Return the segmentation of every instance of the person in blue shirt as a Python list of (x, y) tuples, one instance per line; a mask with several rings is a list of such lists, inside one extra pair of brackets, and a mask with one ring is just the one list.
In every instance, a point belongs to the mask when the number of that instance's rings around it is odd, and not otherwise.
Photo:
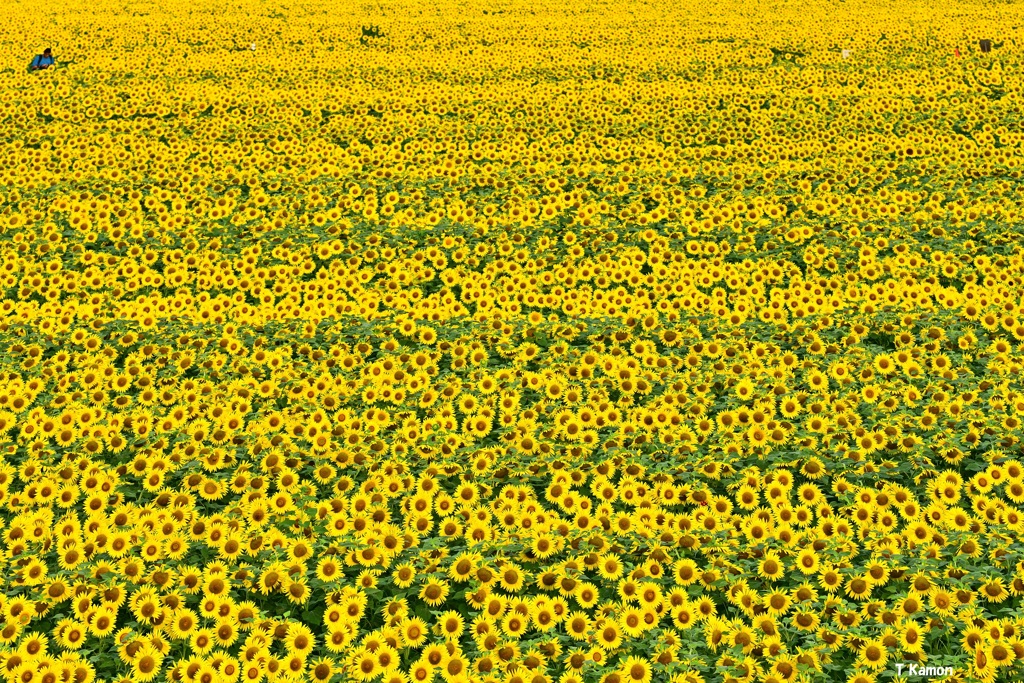
[(54, 63), (54, 59), (51, 53), (51, 48), (46, 48), (41, 55), (38, 55), (34, 58), (30, 67), (31, 70), (42, 70), (51, 67)]

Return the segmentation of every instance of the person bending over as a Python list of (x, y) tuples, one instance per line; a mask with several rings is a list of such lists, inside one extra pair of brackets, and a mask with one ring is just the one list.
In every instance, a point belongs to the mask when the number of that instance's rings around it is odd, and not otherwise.
[(45, 48), (42, 54), (35, 56), (30, 67), (31, 70), (41, 70), (49, 68), (54, 65), (54, 59), (52, 55), (51, 48)]

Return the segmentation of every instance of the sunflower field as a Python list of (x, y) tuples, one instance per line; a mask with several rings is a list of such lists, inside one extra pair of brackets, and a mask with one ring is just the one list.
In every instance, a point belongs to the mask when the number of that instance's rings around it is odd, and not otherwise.
[[(1024, 681), (1024, 202), (1020, 3), (906, 0), (623, 1), (421, 0), (339, 3), (322, 0), (67, 0), (45, 3), (0, 4), (0, 667), (5, 683), (872, 683)], [(51, 46), (57, 67), (30, 73), (29, 60)]]

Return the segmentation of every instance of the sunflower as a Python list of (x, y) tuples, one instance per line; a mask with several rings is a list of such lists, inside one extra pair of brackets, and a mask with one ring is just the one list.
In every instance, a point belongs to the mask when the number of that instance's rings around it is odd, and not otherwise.
[(789, 611), (791, 604), (791, 599), (785, 591), (776, 590), (764, 597), (763, 602), (768, 611), (768, 614), (774, 617), (778, 617), (784, 615)]
[(391, 574), (392, 581), (397, 588), (402, 589), (407, 588), (411, 586), (416, 577), (416, 570), (414, 566), (408, 563), (405, 563), (395, 566)]
[(625, 602), (634, 602), (638, 600), (639, 596), (639, 584), (634, 578), (627, 578), (619, 581), (617, 587), (618, 596)]
[(448, 571), (449, 576), (453, 581), (462, 582), (469, 581), (474, 574), (477, 568), (477, 564), (481, 559), (479, 555), (472, 553), (463, 553), (453, 559)]
[(876, 683), (877, 679), (873, 672), (854, 671), (846, 680), (846, 683)]
[(535, 536), (530, 546), (534, 555), (538, 558), (545, 559), (550, 557), (558, 552), (558, 545), (554, 537), (546, 533), (542, 533)]
[(1016, 648), (1021, 646), (1019, 643), (1013, 643), (996, 641), (989, 644), (986, 650), (987, 657), (995, 668), (1002, 668), (1011, 666), (1018, 657)]
[(358, 680), (365, 681), (375, 678), (381, 673), (381, 668), (374, 653), (361, 649), (353, 653), (351, 657), (351, 669), (353, 674)]
[(408, 676), (410, 683), (432, 683), (435, 669), (427, 662), (421, 660), (412, 663), (409, 668)]
[(820, 621), (817, 613), (806, 611), (800, 611), (793, 614), (791, 621), (798, 630), (809, 632), (813, 632), (818, 628)]
[(82, 647), (85, 643), (86, 638), (89, 631), (88, 627), (73, 619), (69, 618), (64, 618), (59, 621), (55, 629), (57, 636), (58, 643), (67, 650), (76, 650)]
[(705, 621), (717, 614), (717, 608), (715, 602), (709, 596), (705, 595), (697, 599), (692, 606), (694, 616), (699, 621)]
[(297, 654), (304, 657), (311, 652), (316, 643), (316, 639), (309, 627), (299, 623), (293, 623), (288, 626), (287, 635), (285, 642), (285, 646), (289, 654)]
[(557, 626), (558, 620), (553, 609), (545, 598), (537, 598), (530, 607), (530, 615), (533, 625), (540, 631), (547, 631)]
[(197, 654), (203, 655), (211, 651), (215, 646), (217, 642), (215, 635), (212, 629), (208, 628), (201, 628), (193, 631), (189, 639), (189, 643), (193, 651)]
[(327, 683), (333, 676), (337, 670), (336, 667), (337, 662), (333, 659), (329, 657), (321, 657), (310, 663), (309, 668), (310, 678), (317, 683)]
[(400, 660), (399, 654), (395, 647), (386, 643), (381, 643), (372, 651), (376, 658), (379, 669), (385, 672), (389, 672), (398, 667)]
[(880, 640), (874, 639), (868, 639), (864, 643), (859, 652), (858, 664), (873, 670), (878, 670), (884, 667), (888, 661), (889, 655), (888, 650)]
[(449, 610), (438, 616), (436, 622), (440, 630), (441, 635), (448, 641), (458, 641), (465, 629), (465, 623), (461, 614), (454, 610)]
[(621, 664), (619, 669), (621, 680), (625, 683), (650, 683), (652, 678), (652, 668), (649, 662), (640, 657), (634, 656), (630, 656)]
[(512, 612), (504, 617), (501, 622), (501, 626), (502, 632), (511, 637), (518, 638), (528, 629), (531, 620), (525, 615), (520, 614), (516, 612)]
[(783, 562), (777, 553), (773, 551), (767, 551), (758, 565), (758, 575), (772, 581), (776, 580), (783, 576), (785, 569)]
[(116, 626), (116, 613), (113, 607), (103, 606), (96, 609), (92, 614), (89, 620), (89, 629), (92, 634), (98, 637), (104, 637), (112, 633)]
[(0, 630), (0, 643), (4, 644), (8, 644), (13, 642), (21, 636), (23, 625), (20, 621), (8, 621)]
[(842, 576), (839, 571), (831, 566), (822, 566), (819, 572), (819, 582), (823, 589), (831, 594), (836, 592), (842, 582)]
[(378, 578), (381, 572), (377, 570), (371, 570), (367, 569), (360, 572), (356, 577), (355, 584), (361, 588), (369, 590), (377, 587), (378, 582)]
[(525, 572), (513, 563), (506, 563), (499, 571), (499, 584), (504, 591), (511, 593), (515, 593), (521, 590), (525, 583), (527, 578)]
[(338, 561), (331, 557), (324, 557), (318, 562), (316, 570), (316, 575), (319, 580), (326, 583), (332, 583), (338, 580), (341, 575), (341, 570)]
[(737, 398), (741, 401), (747, 401), (752, 400), (755, 396), (756, 388), (753, 382), (749, 379), (741, 379), (734, 387), (733, 390)]
[(45, 562), (36, 557), (31, 557), (21, 569), (21, 584), (33, 586), (46, 582), (47, 566)]
[(619, 557), (610, 553), (601, 556), (598, 565), (598, 570), (601, 578), (607, 581), (616, 580), (621, 576), (624, 568)]
[(188, 639), (199, 624), (199, 617), (193, 610), (183, 607), (178, 610), (170, 620), (170, 631), (171, 637), (177, 640)]
[(587, 582), (580, 582), (576, 585), (573, 596), (579, 606), (583, 609), (590, 609), (598, 602), (599, 596), (599, 588), (595, 584)]
[(226, 648), (234, 644), (238, 638), (238, 630), (237, 621), (232, 618), (219, 618), (213, 628), (214, 635), (218, 646)]
[(45, 589), (46, 598), (56, 604), (63, 602), (71, 597), (71, 589), (67, 582), (60, 578), (54, 578), (50, 580)]
[(977, 590), (977, 595), (989, 602), (1000, 603), (1006, 600), (1010, 595), (1006, 588), (1002, 577), (990, 577), (983, 582)]
[(238, 603), (235, 615), (239, 628), (244, 631), (250, 630), (259, 617), (260, 614), (259, 609), (255, 603), (251, 601), (243, 601)]
[(795, 561), (795, 565), (803, 574), (808, 575), (817, 573), (820, 565), (818, 555), (812, 546), (803, 549), (798, 553)]
[(619, 622), (623, 632), (628, 636), (634, 638), (640, 637), (647, 629), (647, 625), (645, 621), (645, 615), (646, 609), (638, 606), (628, 606), (623, 610), (619, 616)]
[(594, 632), (598, 643), (605, 649), (613, 649), (619, 646), (622, 641), (622, 629), (618, 621), (612, 620), (604, 620), (594, 624)]
[(427, 625), (420, 617), (412, 617), (404, 621), (400, 626), (403, 644), (407, 647), (417, 648), (425, 642), (428, 630)]
[(432, 607), (436, 607), (442, 605), (446, 600), (448, 595), (449, 589), (447, 582), (441, 581), (431, 578), (423, 586), (419, 592), (418, 597)]
[(132, 663), (132, 676), (134, 680), (143, 681), (150, 681), (158, 675), (162, 662), (163, 656), (159, 651), (152, 647), (145, 647), (138, 652)]
[(851, 577), (846, 581), (845, 588), (845, 593), (851, 598), (857, 600), (865, 600), (869, 597), (873, 587), (873, 582), (867, 577), (857, 575)]

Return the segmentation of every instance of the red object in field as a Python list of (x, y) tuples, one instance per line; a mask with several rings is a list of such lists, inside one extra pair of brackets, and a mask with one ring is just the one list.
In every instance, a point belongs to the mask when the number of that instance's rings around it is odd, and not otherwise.
[(961, 56), (958, 48), (955, 48), (955, 56), (959, 58)]

